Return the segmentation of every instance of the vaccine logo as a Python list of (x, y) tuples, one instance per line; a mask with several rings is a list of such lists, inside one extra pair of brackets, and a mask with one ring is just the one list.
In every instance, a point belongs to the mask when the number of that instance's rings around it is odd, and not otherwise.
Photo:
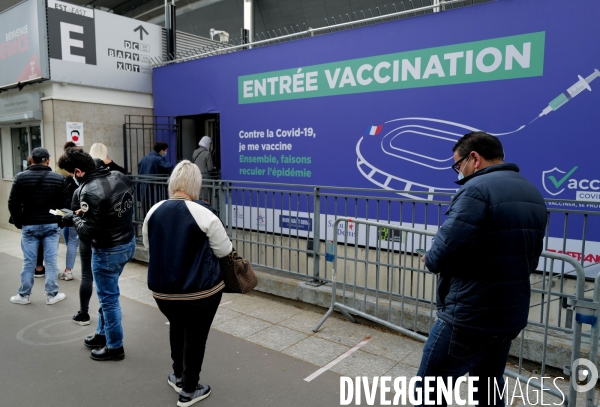
[(543, 171), (542, 176), (542, 182), (543, 186), (547, 193), (553, 196), (558, 195), (564, 191), (566, 186), (565, 183), (569, 178), (578, 168), (578, 166), (574, 166), (569, 172), (562, 171), (556, 167), (550, 170)]
[[(596, 366), (589, 360), (584, 358), (579, 358), (574, 361), (571, 367), (572, 374), (576, 374), (577, 381), (572, 381), (573, 388), (578, 392), (584, 393), (595, 387), (598, 380), (598, 370)], [(576, 382), (586, 382), (586, 384), (581, 385)], [(583, 365), (583, 368), (579, 367)]]

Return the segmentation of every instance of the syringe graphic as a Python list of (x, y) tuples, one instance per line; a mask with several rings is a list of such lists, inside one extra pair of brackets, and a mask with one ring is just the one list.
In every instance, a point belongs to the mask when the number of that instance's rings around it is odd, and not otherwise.
[(555, 111), (570, 100), (586, 89), (591, 91), (591, 87), (589, 85), (594, 79), (600, 76), (600, 72), (596, 68), (593, 73), (586, 78), (585, 79), (579, 75), (578, 76), (579, 80), (573, 85), (550, 102), (548, 106), (542, 111), (538, 117), (541, 117), (553, 111)]

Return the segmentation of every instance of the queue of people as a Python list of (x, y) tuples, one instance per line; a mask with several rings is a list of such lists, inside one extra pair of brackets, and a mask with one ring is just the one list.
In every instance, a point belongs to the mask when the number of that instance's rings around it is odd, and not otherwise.
[[(437, 232), (430, 249), (422, 258), (425, 267), (437, 275), (437, 319), (426, 342), (417, 377), (438, 377), (447, 382), (467, 374), (477, 376), (484, 384), (474, 397), (484, 406), (493, 391), (489, 383), (504, 384), (503, 374), (512, 341), (527, 324), (530, 296), (529, 278), (540, 257), (547, 218), (545, 203), (539, 191), (521, 175), (516, 164), (504, 163), (504, 151), (498, 138), (483, 132), (472, 132), (459, 139), (452, 150), (460, 187), (448, 209), (447, 218)], [(232, 244), (221, 221), (212, 208), (201, 199), (203, 170), (209, 164), (206, 160), (199, 165), (184, 159), (174, 167), (164, 159), (169, 145), (157, 143), (152, 153), (142, 159), (138, 169), (172, 172), (168, 182), (168, 199), (155, 203), (147, 213), (142, 227), (143, 241), (149, 252), (148, 283), (159, 309), (169, 321), (172, 372), (167, 377), (167, 384), (178, 392), (178, 406), (187, 407), (209, 396), (212, 388), (199, 382), (208, 334), (225, 286), (218, 261), (232, 252)], [(79, 187), (73, 192), (71, 212), (62, 218), (63, 225), (74, 228), (81, 240), (92, 243), (91, 268), (100, 304), (96, 334), (85, 338), (84, 345), (93, 348), (91, 356), (95, 360), (121, 360), (125, 357), (119, 299), (118, 278), (135, 251), (135, 236), (133, 228), (133, 188), (128, 178), (117, 171), (110, 171), (107, 152), (98, 146), (98, 168), (91, 155), (78, 148), (68, 147), (58, 163)], [(11, 302), (18, 304), (30, 304), (38, 246), (43, 241), (46, 266), (46, 303), (51, 305), (65, 298), (56, 285), (56, 258), (59, 230), (56, 218), (47, 211), (69, 205), (69, 192), (64, 177), (50, 171), (48, 150), (37, 148), (32, 151), (33, 165), (15, 177), (9, 200), (9, 208), (15, 225), (22, 229), (23, 264), (21, 286)], [(196, 160), (205, 160), (211, 143), (202, 138)], [(421, 399), (426, 388), (417, 388)], [(501, 399), (493, 405), (505, 405)]]
[[(73, 250), (79, 244), (81, 270), (80, 307), (72, 322), (82, 325), (90, 325), (89, 306), (94, 281), (100, 305), (95, 334), (85, 338), (84, 345), (91, 349), (91, 359), (99, 361), (124, 360), (125, 354), (118, 281), (126, 263), (134, 256), (136, 243), (133, 223), (134, 189), (124, 170), (109, 158), (106, 146), (96, 142), (88, 154), (78, 147), (67, 143), (57, 164), (64, 175), (51, 171), (49, 150), (37, 148), (32, 151), (32, 165), (15, 177), (9, 200), (9, 208), (13, 222), (22, 232), (24, 258), (19, 291), (10, 301), (16, 304), (29, 304), (35, 275), (40, 264), (46, 280), (46, 304), (51, 305), (66, 298), (65, 294), (59, 292), (57, 280), (71, 281), (75, 257)], [(143, 225), (143, 240), (150, 255), (148, 282), (160, 310), (170, 322), (170, 339), (173, 372), (167, 376), (167, 383), (179, 393), (177, 406), (187, 407), (209, 396), (211, 391), (210, 386), (199, 382), (207, 337), (225, 286), (217, 260), (232, 253), (232, 244), (223, 225), (213, 209), (200, 199), (203, 179), (199, 166), (185, 159), (175, 167), (165, 159), (168, 144), (157, 142), (153, 151), (140, 162), (139, 169), (149, 174), (170, 174), (168, 185), (168, 199), (157, 203), (149, 210)], [(64, 272), (58, 273), (57, 263), (60, 227), (68, 247)], [(68, 214), (62, 216), (52, 215), (49, 211), (64, 208)], [(38, 250), (43, 246), (43, 259), (38, 260)]]

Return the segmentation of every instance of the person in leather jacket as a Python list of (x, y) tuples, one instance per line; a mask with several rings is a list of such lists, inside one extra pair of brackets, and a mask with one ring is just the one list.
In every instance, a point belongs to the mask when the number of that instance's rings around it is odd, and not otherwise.
[(126, 263), (132, 258), (135, 251), (135, 235), (133, 225), (133, 190), (129, 179), (121, 173), (104, 168), (97, 168), (92, 157), (81, 149), (68, 148), (59, 160), (59, 166), (70, 174), (80, 186), (77, 191), (79, 204), (79, 209), (63, 218), (63, 223), (67, 226), (73, 225), (82, 238), (92, 242), (92, 272), (100, 305), (98, 322), (95, 335), (87, 337), (83, 343), (92, 349), (91, 358), (95, 360), (120, 360), (124, 358), (123, 337), (119, 299), (118, 279)]

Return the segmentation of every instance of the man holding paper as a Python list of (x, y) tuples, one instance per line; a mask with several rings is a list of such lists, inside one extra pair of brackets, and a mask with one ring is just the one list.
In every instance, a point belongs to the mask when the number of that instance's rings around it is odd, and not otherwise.
[(9, 299), (12, 303), (24, 305), (30, 303), (30, 297), (34, 281), (34, 272), (36, 265), (38, 247), (42, 242), (44, 249), (44, 259), (46, 263), (45, 286), (46, 304), (51, 305), (64, 299), (66, 294), (58, 292), (57, 278), (57, 260), (60, 231), (56, 215), (50, 214), (50, 210), (70, 207), (70, 201), (67, 186), (63, 176), (52, 171), (49, 165), (50, 154), (46, 149), (38, 147), (31, 152), (33, 164), (24, 171), (17, 174), (14, 179), (8, 202), (9, 211), (16, 227), (22, 230), (22, 247), (24, 258), (21, 276), (21, 285), (17, 294)]

